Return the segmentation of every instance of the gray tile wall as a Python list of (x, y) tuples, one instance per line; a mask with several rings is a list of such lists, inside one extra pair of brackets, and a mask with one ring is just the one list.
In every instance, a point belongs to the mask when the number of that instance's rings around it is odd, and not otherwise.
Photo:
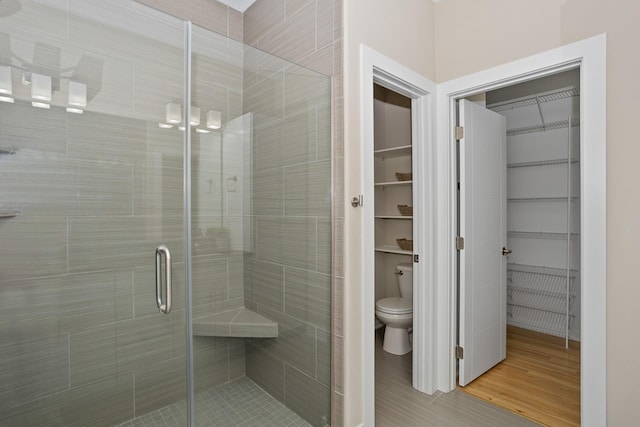
[[(254, 211), (256, 218), (256, 252), (245, 273), (245, 303), (286, 326), (278, 340), (252, 341), (247, 346), (247, 375), (314, 425), (321, 425), (332, 411), (331, 425), (341, 426), (342, 398), (342, 359), (342, 263), (343, 199), (342, 176), (343, 167), (342, 90), (342, 0), (257, 0), (244, 14), (244, 43), (333, 77), (332, 104), (316, 104), (314, 113), (313, 101), (324, 88), (309, 83), (308, 76), (294, 68), (280, 70), (273, 61), (252, 51), (245, 53), (245, 108), (264, 114), (256, 128), (255, 153), (256, 161)], [(307, 238), (311, 239), (312, 245), (300, 244)], [(331, 185), (332, 193), (325, 191)]]
[[(29, 87), (22, 85), (18, 62), (13, 63), (14, 104), (0, 103), (0, 148), (15, 148), (16, 154), (0, 154), (0, 210), (20, 210), (17, 218), (0, 219), (0, 354), (0, 424), (4, 426), (110, 426), (185, 398), (184, 252), (182, 210), (182, 132), (157, 128), (167, 101), (181, 102), (183, 87), (183, 23), (136, 2), (123, 0), (23, 1), (19, 11), (6, 11), (11, 5), (0, 4), (0, 40), (8, 40), (14, 57), (33, 58), (34, 42), (53, 52), (60, 50), (60, 65), (45, 63), (48, 74), (65, 69), (48, 111), (30, 106)], [(242, 112), (242, 45), (213, 34), (195, 41), (194, 105), (223, 111), (223, 121)], [(214, 253), (210, 248), (198, 251), (193, 260), (195, 311), (204, 313), (244, 304), (243, 254)], [(246, 375), (244, 339), (202, 337), (195, 340), (197, 391)], [(155, 306), (155, 247), (167, 243), (174, 257), (174, 312), (162, 316)], [(226, 27), (226, 34), (242, 37), (242, 16), (224, 6), (225, 19), (215, 19), (224, 9), (206, 1), (208, 8), (195, 10), (203, 20)], [(65, 112), (69, 76), (88, 85), (88, 105), (82, 116)], [(195, 189), (193, 205), (204, 206), (205, 188)], [(200, 164), (199, 135), (194, 133), (194, 164)], [(0, 46), (0, 63), (12, 63), (7, 50)], [(194, 233), (211, 218), (194, 217)], [(219, 57), (208, 57), (207, 47)]]
[[(3, 29), (11, 34), (16, 52), (27, 58), (33, 37), (61, 46), (69, 65), (78, 64), (78, 74), (88, 83), (90, 105), (83, 116), (69, 115), (61, 107), (42, 112), (22, 102), (0, 108), (0, 143), (20, 149), (17, 155), (0, 157), (5, 175), (0, 182), (0, 209), (20, 209), (22, 216), (0, 222), (0, 305), (10, 316), (0, 318), (3, 357), (17, 361), (24, 349), (43, 349), (32, 357), (48, 364), (67, 359), (68, 368), (45, 380), (34, 370), (18, 369), (4, 390), (15, 388), (30, 400), (27, 404), (6, 403), (0, 414), (5, 425), (109, 425), (183, 397), (183, 276), (180, 209), (181, 187), (174, 180), (181, 175), (180, 133), (159, 130), (156, 124), (165, 102), (182, 98), (182, 23), (147, 7), (159, 8), (236, 40), (243, 40), (333, 77), (333, 103), (318, 104), (317, 97), (327, 89), (320, 83), (320, 92), (307, 96), (313, 77), (298, 67), (283, 68), (278, 60), (254, 52), (235, 57), (239, 45), (211, 37), (193, 45), (224, 53), (225, 61), (211, 63), (205, 54), (194, 58), (194, 103), (219, 102), (201, 107), (222, 110), (223, 121), (238, 116), (246, 108), (258, 113), (256, 135), (269, 149), (253, 153), (267, 158), (254, 171), (257, 183), (262, 175), (276, 183), (255, 194), (256, 229), (262, 234), (259, 252), (266, 256), (228, 257), (200, 251), (193, 263), (209, 270), (193, 291), (203, 297), (196, 302), (195, 312), (220, 311), (243, 301), (281, 322), (281, 338), (251, 342), (246, 365), (249, 376), (273, 374), (282, 380), (257, 381), (282, 388), (274, 393), (315, 424), (322, 423), (332, 398), (334, 415), (341, 406), (342, 393), (340, 369), (329, 380), (328, 341), (333, 342), (332, 366), (341, 366), (341, 267), (342, 167), (341, 0), (277, 1), (278, 5), (259, 0), (244, 16), (214, 0), (195, 0), (177, 3), (164, 0), (49, 1), (45, 7), (39, 2), (24, 0), (19, 14), (0, 13)], [(245, 375), (244, 340), (204, 338), (195, 341), (199, 389)], [(174, 322), (164, 319), (158, 328), (149, 281), (153, 276), (153, 262), (137, 255), (141, 244), (153, 248), (168, 237), (174, 247), (176, 287)], [(333, 314), (330, 328), (326, 311), (303, 310), (302, 304), (329, 303), (327, 284), (332, 283)], [(321, 410), (311, 409), (290, 394), (297, 389), (319, 396)], [(165, 372), (178, 391), (167, 394), (154, 379), (157, 372)], [(327, 169), (333, 170), (333, 216), (329, 210), (331, 193), (323, 194)], [(28, 93), (14, 74), (16, 98), (28, 99)], [(260, 360), (270, 360), (282, 369), (263, 371)], [(21, 389), (20, 381), (31, 375), (37, 387)], [(54, 94), (54, 104), (65, 105), (65, 88)], [(210, 223), (209, 218), (194, 218), (194, 234), (200, 223)], [(171, 345), (157, 350), (169, 330)], [(218, 286), (212, 289), (206, 275), (221, 279)], [(299, 179), (306, 170), (321, 181)], [(270, 242), (273, 228), (286, 232)], [(244, 271), (244, 288), (233, 272)], [(265, 265), (271, 266), (271, 278), (262, 276)], [(109, 240), (121, 235), (122, 247)], [(101, 232), (95, 243), (87, 233)], [(300, 245), (300, 236), (314, 243)], [(340, 412), (331, 423), (340, 426)], [(287, 300), (294, 314), (286, 314)], [(236, 68), (245, 61), (244, 73)], [(139, 342), (140, 332), (148, 337)], [(285, 381), (291, 389), (285, 394)]]
[(242, 42), (243, 38), (243, 14), (215, 0), (195, 0), (181, 1), (159, 0), (135, 0), (135, 1), (165, 12), (171, 15), (185, 20), (189, 20), (195, 24), (235, 40)]

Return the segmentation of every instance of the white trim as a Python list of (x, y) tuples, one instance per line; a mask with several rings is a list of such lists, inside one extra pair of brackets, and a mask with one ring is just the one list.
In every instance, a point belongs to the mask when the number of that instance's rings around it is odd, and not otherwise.
[(573, 68), (580, 67), (581, 85), (580, 107), (581, 111), (580, 142), (581, 146), (580, 197), (581, 225), (581, 311), (581, 419), (584, 426), (606, 426), (606, 35), (601, 35), (441, 84), (438, 88), (438, 139), (440, 143), (436, 148), (437, 182), (437, 224), (436, 271), (437, 318), (438, 326), (437, 349), (438, 389), (449, 392), (455, 388), (455, 357), (454, 353), (456, 324), (455, 309), (456, 254), (454, 244), (456, 202), (455, 195), (455, 148), (453, 130), (455, 123), (455, 100), (465, 96), (509, 85)]
[(434, 193), (435, 166), (433, 162), (433, 143), (435, 135), (434, 121), (435, 113), (435, 84), (422, 76), (365, 45), (360, 46), (360, 80), (361, 108), (360, 129), (363, 164), (361, 174), (363, 201), (363, 219), (362, 223), (363, 247), (361, 270), (362, 276), (362, 361), (363, 421), (366, 426), (375, 426), (375, 331), (374, 327), (375, 311), (375, 284), (373, 153), (374, 124), (373, 119), (373, 86), (374, 82), (412, 99), (412, 128), (414, 192), (418, 199), (414, 201), (414, 209), (422, 214), (414, 217), (414, 253), (420, 254), (420, 262), (414, 265), (413, 385), (419, 390), (430, 393), (436, 391), (434, 355), (433, 356), (435, 329), (433, 302), (433, 239), (429, 238), (434, 228), (433, 204), (430, 199)]

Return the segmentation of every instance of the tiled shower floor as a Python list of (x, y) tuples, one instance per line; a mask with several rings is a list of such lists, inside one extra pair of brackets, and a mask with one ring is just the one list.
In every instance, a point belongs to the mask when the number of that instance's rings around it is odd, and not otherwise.
[[(195, 425), (199, 427), (224, 426), (311, 426), (296, 414), (256, 385), (249, 378), (245, 377), (230, 383), (216, 387), (196, 395), (195, 409), (196, 413)], [(184, 420), (186, 420), (186, 402), (178, 402), (122, 424), (118, 427), (184, 427)]]

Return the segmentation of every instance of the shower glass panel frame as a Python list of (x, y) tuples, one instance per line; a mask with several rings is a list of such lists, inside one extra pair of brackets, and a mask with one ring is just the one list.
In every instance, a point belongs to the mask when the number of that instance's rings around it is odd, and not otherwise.
[[(325, 426), (330, 424), (331, 376), (331, 84), (329, 78), (133, 1), (67, 0), (20, 0), (0, 3), (0, 330), (0, 424), (10, 426), (130, 426), (137, 422), (182, 426), (208, 422), (215, 426), (238, 422)], [(173, 288), (172, 311), (163, 315), (156, 305), (156, 249), (165, 244), (171, 252)], [(164, 272), (160, 269), (161, 298), (167, 300)], [(244, 414), (242, 420), (225, 419), (225, 411)], [(234, 395), (233, 408), (218, 406)]]

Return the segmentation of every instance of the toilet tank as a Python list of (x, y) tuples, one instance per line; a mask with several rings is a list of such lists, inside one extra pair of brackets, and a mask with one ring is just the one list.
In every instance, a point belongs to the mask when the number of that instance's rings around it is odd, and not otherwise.
[(410, 263), (401, 263), (396, 266), (398, 280), (398, 284), (401, 297), (405, 298), (412, 299), (413, 293), (413, 265)]

